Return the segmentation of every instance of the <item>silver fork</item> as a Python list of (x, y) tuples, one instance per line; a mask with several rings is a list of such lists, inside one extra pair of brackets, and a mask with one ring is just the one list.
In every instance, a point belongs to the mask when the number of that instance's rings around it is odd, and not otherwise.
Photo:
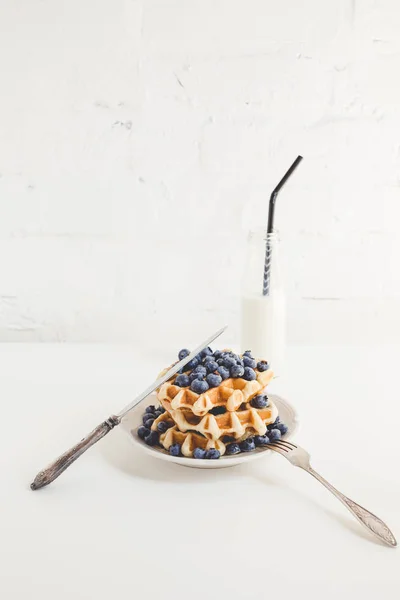
[(268, 447), (288, 459), (293, 465), (301, 468), (309, 473), (327, 488), (333, 495), (337, 497), (358, 520), (363, 525), (371, 532), (382, 541), (392, 547), (397, 547), (397, 542), (393, 534), (388, 527), (383, 521), (373, 514), (341, 493), (311, 467), (310, 462), (310, 456), (308, 452), (302, 448), (286, 440), (272, 441)]

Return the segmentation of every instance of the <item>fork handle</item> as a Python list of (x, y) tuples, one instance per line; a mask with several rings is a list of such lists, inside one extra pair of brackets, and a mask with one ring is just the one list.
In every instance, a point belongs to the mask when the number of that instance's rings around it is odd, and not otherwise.
[(397, 542), (394, 536), (388, 527), (383, 521), (373, 514), (341, 493), (310, 466), (304, 469), (326, 487), (333, 495), (337, 497), (356, 518), (363, 525), (371, 532), (382, 541), (393, 547), (397, 546)]

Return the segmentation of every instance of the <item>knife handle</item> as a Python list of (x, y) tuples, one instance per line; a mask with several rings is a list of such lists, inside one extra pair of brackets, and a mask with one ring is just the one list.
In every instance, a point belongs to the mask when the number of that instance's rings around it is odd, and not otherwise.
[(32, 490), (37, 490), (49, 484), (62, 474), (70, 465), (92, 446), (106, 435), (116, 426), (121, 422), (121, 417), (113, 415), (98, 426), (78, 443), (71, 448), (59, 457), (52, 463), (43, 470), (38, 473), (30, 486)]

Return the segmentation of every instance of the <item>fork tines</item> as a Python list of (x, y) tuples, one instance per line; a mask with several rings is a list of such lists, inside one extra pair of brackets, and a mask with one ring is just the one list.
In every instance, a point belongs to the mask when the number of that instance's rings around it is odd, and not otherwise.
[(294, 444), (288, 441), (284, 440), (277, 440), (269, 443), (268, 446), (272, 449), (281, 450), (281, 451), (286, 453), (297, 448), (298, 447)]

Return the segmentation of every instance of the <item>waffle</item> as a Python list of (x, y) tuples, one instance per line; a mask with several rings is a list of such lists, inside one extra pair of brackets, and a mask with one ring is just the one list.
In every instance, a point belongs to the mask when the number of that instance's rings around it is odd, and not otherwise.
[(210, 440), (194, 432), (182, 432), (178, 430), (176, 426), (168, 429), (166, 433), (160, 435), (159, 441), (166, 450), (169, 450), (170, 446), (177, 443), (181, 446), (182, 455), (186, 457), (192, 457), (195, 448), (201, 448), (205, 450), (213, 448), (217, 449), (220, 452), (221, 456), (225, 453), (226, 447), (224, 443), (220, 440)]
[(256, 409), (248, 406), (243, 410), (216, 415), (210, 414), (200, 417), (177, 410), (170, 413), (179, 430), (183, 432), (190, 430), (200, 433), (210, 440), (218, 440), (226, 435), (238, 439), (243, 437), (246, 432), (253, 434), (264, 435), (267, 429), (267, 425), (274, 422), (278, 416), (278, 412), (274, 404), (270, 402), (268, 407), (260, 409)]
[(172, 412), (184, 409), (189, 409), (195, 416), (204, 416), (213, 408), (221, 406), (225, 407), (228, 412), (235, 412), (244, 403), (248, 402), (251, 398), (260, 393), (273, 377), (273, 372), (269, 369), (263, 372), (256, 371), (257, 376), (256, 380), (251, 381), (247, 381), (241, 378), (229, 378), (225, 380), (217, 387), (209, 389), (207, 392), (199, 395), (187, 388), (181, 388), (170, 381), (163, 384), (158, 392), (158, 399), (166, 410), (172, 414)]
[(207, 439), (216, 441), (225, 438), (226, 435), (236, 440), (242, 440), (251, 435), (257, 434), (264, 435), (267, 429), (267, 426), (275, 421), (278, 415), (278, 410), (272, 401), (269, 401), (269, 406), (261, 409), (255, 409), (248, 404), (241, 410), (234, 412), (227, 412), (218, 415), (208, 414), (203, 417), (199, 417), (188, 411), (177, 411), (165, 412), (156, 419), (152, 426), (152, 430), (156, 431), (158, 423), (163, 421), (167, 422), (171, 425), (174, 423), (180, 431), (185, 433), (189, 431), (199, 433)]

